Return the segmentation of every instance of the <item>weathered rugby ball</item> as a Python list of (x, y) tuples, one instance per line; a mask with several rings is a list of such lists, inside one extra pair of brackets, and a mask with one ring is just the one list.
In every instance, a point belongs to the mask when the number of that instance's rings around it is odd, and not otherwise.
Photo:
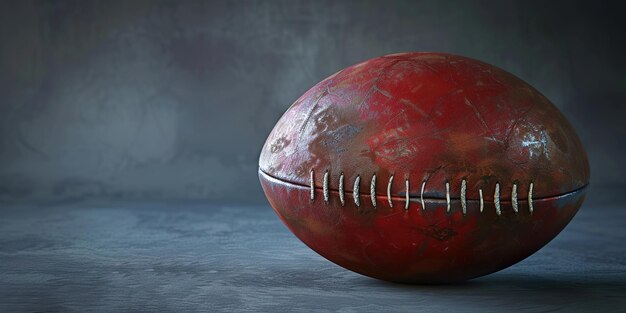
[(589, 167), (585, 151), (572, 126), (548, 99), (528, 84), (504, 70), (470, 58), (440, 53), (402, 53), (375, 58), (342, 70), (320, 82), (295, 101), (278, 122), (265, 143), (259, 160), (259, 177), (268, 200), (281, 219), (296, 236), (312, 249), (334, 263), (361, 274), (389, 281), (419, 283), (440, 283), (466, 280), (503, 269), (529, 256), (554, 238), (572, 218), (582, 204), (589, 179)]

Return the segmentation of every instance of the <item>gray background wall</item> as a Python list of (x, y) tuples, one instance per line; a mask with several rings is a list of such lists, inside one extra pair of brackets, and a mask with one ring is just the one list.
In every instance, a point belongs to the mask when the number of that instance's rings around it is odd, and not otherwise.
[(548, 96), (573, 123), (587, 148), (592, 166), (592, 199), (602, 201), (616, 197), (626, 182), (624, 176), (626, 88), (623, 9), (603, 1), (578, 2), (482, 1), (224, 1), (206, 2), (122, 1), (17, 1), (0, 3), (0, 202), (137, 199), (141, 200), (194, 199), (263, 203), (264, 199), (256, 175), (257, 158), (265, 138), (284, 110), (299, 96), (318, 81), (344, 67), (375, 56), (402, 51), (444, 51), (481, 59), (515, 73)]

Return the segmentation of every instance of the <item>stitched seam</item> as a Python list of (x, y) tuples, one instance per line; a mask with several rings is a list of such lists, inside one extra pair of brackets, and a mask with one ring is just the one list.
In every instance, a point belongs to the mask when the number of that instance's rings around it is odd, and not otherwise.
[[(568, 191), (560, 194), (538, 197), (533, 196), (534, 182), (529, 182), (529, 198), (517, 198), (518, 202), (522, 201), (525, 202), (529, 199), (534, 202), (546, 199), (562, 197), (582, 190), (589, 186), (589, 182), (583, 185), (570, 191)], [(304, 187), (310, 190), (310, 185), (306, 185), (301, 183), (298, 183), (283, 179), (270, 174), (261, 169), (259, 169), (263, 174), (273, 178), (273, 179), (296, 186)], [(423, 201), (446, 201), (446, 197), (423, 197)], [(481, 197), (478, 199), (466, 199), (466, 202), (477, 202), (481, 201), (484, 203), (494, 203), (491, 201), (485, 200)], [(423, 194), (419, 196), (410, 196), (409, 199), (413, 202), (417, 201), (419, 203), (422, 198)], [(391, 197), (395, 200), (400, 201), (405, 199), (405, 195), (395, 195)], [(462, 199), (451, 196), (450, 201), (459, 201)], [(501, 203), (510, 203), (512, 199), (506, 199), (504, 200), (500, 200)], [(370, 197), (370, 193), (364, 193), (360, 192), (359, 195)], [(387, 195), (378, 193), (377, 192), (376, 197), (387, 197)], [(339, 190), (333, 189), (329, 189), (329, 192), (334, 193), (340, 192)], [(314, 186), (315, 190), (322, 190), (324, 187)], [(482, 194), (484, 188), (479, 188), (479, 194)], [(352, 192), (344, 190), (344, 193), (352, 193)], [(426, 181), (424, 181), (422, 186), (425, 186)], [(341, 176), (344, 176), (342, 172)]]

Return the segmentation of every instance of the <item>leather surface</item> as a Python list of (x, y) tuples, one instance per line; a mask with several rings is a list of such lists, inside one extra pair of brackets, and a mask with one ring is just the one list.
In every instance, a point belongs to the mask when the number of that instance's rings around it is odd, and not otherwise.
[(377, 175), (376, 194), (386, 195), (388, 180), (394, 175), (391, 191), (394, 196), (403, 196), (406, 192), (404, 180), (409, 180), (411, 198), (420, 196), (422, 182), (426, 181), (424, 197), (444, 199), (448, 181), (452, 198), (459, 198), (463, 178), (467, 184), (467, 199), (478, 199), (481, 188), (485, 199), (493, 200), (496, 183), (500, 185), (500, 199), (510, 199), (514, 183), (520, 199), (526, 198), (532, 181), (535, 198), (558, 196), (585, 186), (589, 180), (589, 167), (586, 154), (574, 130), (554, 105), (535, 89), (516, 77), (496, 67), (464, 57), (438, 53), (405, 53), (377, 58), (349, 67), (322, 81), (308, 91), (293, 104), (278, 122), (263, 147), (259, 163), (260, 169), (274, 177), (296, 184), (308, 185), (312, 169), (316, 187), (322, 187), (324, 171), (330, 171), (329, 188), (337, 191), (340, 175), (344, 173), (346, 189), (351, 189), (357, 176), (361, 177), (362, 188), (368, 192), (372, 176)]
[[(462, 213), (459, 200), (452, 200), (450, 214), (446, 213), (446, 201), (431, 199), (426, 200), (426, 210), (418, 209), (418, 205), (413, 202), (407, 211), (400, 205), (395, 206), (381, 205), (374, 208), (369, 201), (369, 196), (361, 194), (361, 206), (357, 208), (350, 193), (346, 197), (346, 203), (342, 206), (336, 193), (331, 195), (328, 204), (323, 200), (321, 190), (316, 190), (314, 200), (309, 199), (309, 188), (281, 181), (259, 172), (261, 183), (271, 205), (282, 220), (294, 234), (308, 246), (329, 260), (345, 268), (372, 277), (391, 281), (417, 283), (445, 283), (465, 280), (488, 274), (505, 268), (527, 257), (549, 242), (565, 227), (578, 210), (584, 199), (585, 188), (562, 196), (533, 201), (534, 210), (532, 215), (526, 208), (514, 214), (510, 202), (502, 201), (502, 214), (497, 216), (493, 203), (486, 203), (481, 213), (478, 201), (468, 201), (467, 214)], [(525, 201), (520, 201), (520, 209), (529, 207)], [(380, 197), (379, 202), (386, 202), (385, 197)]]

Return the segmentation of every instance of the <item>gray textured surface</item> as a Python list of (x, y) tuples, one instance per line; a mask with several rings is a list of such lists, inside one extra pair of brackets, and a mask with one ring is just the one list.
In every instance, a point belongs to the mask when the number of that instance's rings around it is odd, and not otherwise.
[(622, 2), (594, 1), (286, 1), (0, 1), (0, 202), (51, 201), (94, 198), (107, 199), (207, 199), (232, 202), (264, 203), (255, 170), (259, 151), (272, 126), (295, 99), (320, 80), (345, 67), (376, 56), (405, 51), (443, 51), (477, 58), (505, 69), (528, 81), (556, 104), (574, 124), (588, 150), (596, 185), (625, 184), (624, 162), (614, 162), (614, 156), (626, 154), (626, 145), (613, 142), (613, 138), (626, 138), (623, 117), (626, 113), (625, 46), (623, 7)]
[(219, 206), (196, 204), (144, 204), (130, 205), (77, 204), (73, 205), (5, 207), (0, 213), (0, 312), (41, 311), (121, 311), (308, 312), (312, 311), (345, 312), (623, 312), (626, 305), (626, 236), (623, 230), (626, 211), (623, 206), (585, 207), (556, 239), (533, 256), (503, 271), (459, 285), (435, 286), (415, 286), (386, 283), (355, 274), (326, 261), (306, 247), (287, 230), (269, 207)]
[[(0, 1), (0, 312), (25, 311), (269, 311), (390, 311), (453, 312), (624, 311), (626, 289), (625, 208), (608, 204), (624, 194), (626, 165), (619, 159), (625, 154), (626, 68), (623, 5), (616, 1), (299, 1)], [(316, 255), (292, 236), (265, 204), (257, 178), (257, 160), (260, 148), (277, 119), (293, 101), (316, 82), (346, 66), (377, 56), (402, 51), (444, 51), (481, 59), (516, 74), (549, 97), (574, 124), (588, 150), (593, 172), (588, 203), (565, 232), (538, 254), (505, 271), (458, 286), (406, 286), (380, 282), (343, 270)], [(146, 204), (164, 199), (201, 199), (211, 204)], [(19, 203), (85, 203), (99, 199), (101, 204), (28, 205)], [(140, 204), (115, 205), (113, 201), (136, 199)], [(264, 205), (242, 207), (241, 202)]]

